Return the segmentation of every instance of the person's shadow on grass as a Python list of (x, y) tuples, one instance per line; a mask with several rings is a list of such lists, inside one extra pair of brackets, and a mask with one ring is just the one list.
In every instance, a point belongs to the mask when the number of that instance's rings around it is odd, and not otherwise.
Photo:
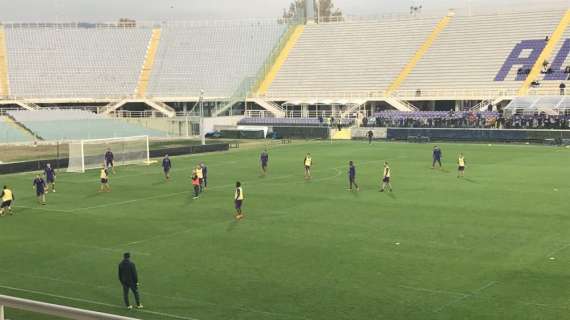
[(226, 232), (232, 232), (237, 226), (239, 222), (238, 220), (234, 219), (228, 224), (228, 227), (226, 228)]

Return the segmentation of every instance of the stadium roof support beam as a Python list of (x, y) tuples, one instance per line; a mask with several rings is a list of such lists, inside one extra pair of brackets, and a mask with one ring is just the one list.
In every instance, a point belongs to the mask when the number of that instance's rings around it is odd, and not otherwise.
[(6, 36), (4, 26), (0, 24), (0, 97), (8, 97), (10, 94), (9, 82), (8, 71), (8, 59), (6, 41)]
[(135, 93), (136, 97), (141, 98), (145, 97), (150, 79), (151, 74), (154, 64), (156, 55), (160, 41), (161, 37), (161, 28), (154, 28), (152, 32), (145, 58), (139, 78), (137, 87)]
[(521, 96), (527, 95), (532, 82), (536, 80), (539, 76), (544, 63), (546, 61), (551, 57), (558, 43), (562, 37), (570, 23), (570, 10), (567, 10), (556, 28), (549, 38), (548, 42), (533, 66), (530, 72), (519, 90), (518, 95)]
[(277, 74), (287, 59), (291, 51), (294, 47), (304, 31), (304, 25), (297, 25), (287, 40), (285, 44), (267, 73), (261, 82), (257, 90), (256, 95), (261, 96), (265, 95), (275, 78)]
[(406, 65), (402, 70), (396, 79), (391, 83), (386, 92), (387, 97), (388, 96), (398, 89), (408, 76), (413, 70), (417, 64), (427, 52), (431, 47), (438, 37), (441, 32), (445, 29), (451, 20), (452, 15), (448, 14), (447, 16), (443, 18), (437, 23), (435, 27), (431, 33), (416, 52), (410, 61)]

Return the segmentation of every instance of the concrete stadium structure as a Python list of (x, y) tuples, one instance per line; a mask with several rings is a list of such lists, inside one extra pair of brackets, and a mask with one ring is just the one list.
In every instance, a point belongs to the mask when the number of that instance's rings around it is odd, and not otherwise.
[(323, 23), (287, 21), (227, 21), (119, 24), (51, 24), (5, 23), (0, 26), (0, 104), (32, 110), (61, 104), (94, 105), (101, 114), (114, 114), (133, 105), (145, 109), (151, 108), (168, 117), (178, 117), (183, 109), (195, 107), (198, 101), (204, 102), (207, 115), (312, 116), (319, 114), (349, 115), (358, 110), (370, 113), (379, 108), (404, 111), (433, 110), (438, 101), (452, 101), (455, 110), (480, 109), (489, 106), (503, 106), (514, 97), (530, 95), (559, 95), (559, 86), (569, 75), (565, 62), (570, 49), (570, 13), (564, 10), (552, 10), (458, 17), (451, 11), (439, 17), (416, 17), (351, 20)]

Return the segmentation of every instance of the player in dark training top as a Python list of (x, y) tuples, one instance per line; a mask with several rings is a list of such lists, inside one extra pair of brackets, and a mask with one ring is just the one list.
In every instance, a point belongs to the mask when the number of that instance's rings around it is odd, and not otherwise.
[(168, 154), (166, 154), (162, 161), (162, 166), (166, 180), (170, 179), (170, 170), (172, 166), (172, 164)]
[(269, 158), (269, 156), (266, 149), (261, 153), (260, 157), (260, 161), (262, 173), (262, 175), (266, 175), (267, 171), (267, 169)]
[(44, 171), (45, 180), (47, 184), (47, 188), (46, 192), (47, 194), (50, 190), (50, 186), (52, 192), (56, 192), (55, 187), (55, 181), (56, 175), (54, 170), (48, 162)]
[(33, 187), (36, 191), (36, 195), (38, 200), (38, 203), (40, 203), (44, 206), (46, 204), (46, 200), (45, 195), (46, 184), (44, 180), (41, 176), (40, 174), (37, 174), (35, 179), (33, 181)]
[(202, 170), (202, 176), (203, 176), (202, 180), (203, 189), (206, 190), (207, 190), (208, 182), (208, 169), (206, 165), (202, 162), (201, 161), (200, 166)]
[(442, 152), (440, 148), (436, 145), (433, 149), (433, 152), (432, 157), (433, 155), (432, 169), (434, 169), (437, 161), (437, 164), (438, 162), (440, 169), (442, 166), (441, 160), (442, 154)]
[(113, 173), (115, 173), (114, 162), (114, 155), (110, 148), (109, 148), (105, 154), (105, 165), (107, 169), (111, 168)]
[(349, 161), (349, 168), (348, 172), (349, 182), (349, 190), (352, 191), (353, 189), (353, 184), (356, 189), (356, 191), (359, 191), (359, 188), (356, 182), (356, 169), (354, 165), (353, 161)]

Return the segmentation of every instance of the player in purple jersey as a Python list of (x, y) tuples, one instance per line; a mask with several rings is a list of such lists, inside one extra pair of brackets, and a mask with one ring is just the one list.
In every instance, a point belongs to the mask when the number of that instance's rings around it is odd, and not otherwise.
[(105, 164), (106, 168), (111, 168), (113, 173), (114, 174), (115, 174), (114, 161), (114, 155), (110, 148), (108, 148), (107, 151), (104, 156), (105, 158)]
[(436, 169), (435, 168), (436, 163), (438, 163), (440, 169), (442, 166), (441, 160), (442, 156), (442, 152), (438, 145), (434, 146), (433, 151), (432, 157), (433, 159), (432, 165), (432, 169)]
[(349, 168), (348, 172), (349, 180), (349, 191), (352, 191), (353, 189), (353, 184), (356, 189), (356, 191), (359, 191), (359, 187), (356, 182), (356, 170), (353, 161), (349, 161)]
[(35, 179), (33, 181), (33, 189), (35, 189), (38, 202), (44, 205), (46, 204), (46, 200), (45, 195), (46, 184), (44, 180), (41, 176), (40, 174), (37, 174)]
[(208, 169), (206, 165), (203, 162), (199, 164), (202, 169), (203, 182), (203, 186), (204, 190), (207, 190), (208, 182)]
[(167, 153), (162, 161), (162, 165), (166, 180), (170, 179), (170, 170), (172, 166), (172, 163)]
[(45, 180), (47, 185), (46, 192), (47, 194), (50, 190), (50, 186), (51, 187), (51, 191), (55, 193), (56, 192), (55, 187), (55, 181), (56, 175), (55, 170), (51, 167), (50, 163), (47, 163), (45, 168), (44, 171)]
[(260, 161), (262, 173), (262, 175), (266, 175), (267, 173), (267, 165), (268, 167), (269, 156), (267, 150), (265, 150), (261, 153), (260, 157)]

